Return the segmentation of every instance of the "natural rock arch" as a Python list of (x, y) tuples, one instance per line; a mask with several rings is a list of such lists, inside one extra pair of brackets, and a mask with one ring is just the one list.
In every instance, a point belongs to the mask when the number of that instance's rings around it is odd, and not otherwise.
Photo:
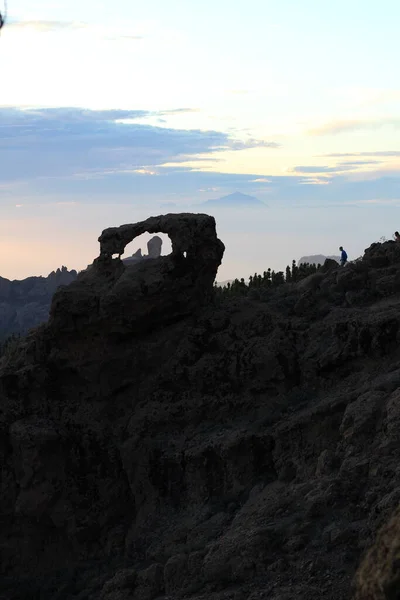
[[(146, 331), (163, 324), (174, 322), (193, 312), (212, 296), (215, 277), (224, 253), (224, 244), (217, 238), (215, 218), (204, 214), (181, 213), (152, 217), (142, 222), (105, 229), (99, 238), (100, 254), (94, 261), (91, 267), (79, 275), (77, 280), (67, 288), (60, 289), (54, 296), (50, 316), (50, 324), (61, 331), (78, 333), (84, 326), (90, 325), (95, 330), (109, 330), (118, 335), (128, 335), (133, 332)], [(172, 253), (149, 260), (139, 260), (125, 263), (121, 258), (127, 245), (145, 232), (167, 234), (171, 240)]]
[(185, 252), (187, 258), (196, 261), (200, 261), (211, 253), (216, 255), (221, 254), (221, 260), (224, 249), (222, 242), (216, 237), (215, 224), (214, 218), (204, 214), (181, 213), (156, 216), (141, 222), (114, 227), (104, 230), (99, 238), (100, 246), (100, 252), (99, 261), (106, 261), (116, 254), (120, 257), (124, 252), (126, 246), (136, 238), (144, 233), (164, 233), (170, 237), (172, 246), (172, 257), (183, 256)]

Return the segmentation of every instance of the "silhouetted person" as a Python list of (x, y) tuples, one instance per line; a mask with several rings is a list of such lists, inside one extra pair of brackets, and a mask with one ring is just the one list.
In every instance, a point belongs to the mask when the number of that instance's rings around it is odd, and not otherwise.
[(339, 249), (341, 252), (340, 262), (341, 266), (344, 266), (347, 262), (347, 254), (345, 250), (344, 250), (342, 246), (340, 246)]
[(398, 242), (400, 242), (400, 235), (398, 231), (397, 230), (394, 234), (394, 236), (393, 236), (395, 241)]

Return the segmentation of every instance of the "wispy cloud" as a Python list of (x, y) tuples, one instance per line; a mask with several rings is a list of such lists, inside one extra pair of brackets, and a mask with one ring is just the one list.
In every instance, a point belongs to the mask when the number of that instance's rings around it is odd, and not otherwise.
[(158, 171), (153, 169), (150, 169), (146, 167), (144, 167), (142, 168), (133, 170), (134, 173), (137, 173), (143, 175), (149, 175), (154, 176), (158, 175)]
[(200, 112), (200, 109), (196, 108), (178, 108), (174, 109), (164, 110), (152, 114), (158, 114), (164, 116), (168, 116), (180, 114), (191, 113), (196, 113)]
[(138, 35), (128, 35), (120, 34), (122, 35), (115, 34), (117, 35), (106, 35), (103, 37), (107, 40), (114, 41), (140, 41), (146, 38), (144, 37), (146, 36)]
[(400, 151), (365, 151), (361, 152), (357, 152), (335, 153), (319, 155), (319, 156), (324, 157), (336, 158), (355, 157), (400, 157)]
[(138, 41), (143, 40), (145, 36), (135, 32), (131, 32), (128, 28), (111, 28), (81, 21), (65, 20), (66, 21), (56, 20), (38, 20), (10, 19), (7, 24), (11, 31), (20, 31), (34, 33), (57, 33), (80, 32), (109, 41)]
[(299, 181), (299, 185), (329, 185), (333, 182), (328, 178), (308, 177), (307, 178), (303, 178)]
[(363, 205), (389, 205), (387, 206), (393, 205), (397, 205), (400, 203), (400, 199), (396, 200), (376, 199), (369, 199), (367, 200), (359, 200), (355, 202), (356, 204)]
[(80, 30), (88, 27), (88, 24), (83, 22), (75, 21), (35, 20), (10, 20), (7, 25), (12, 29), (18, 29), (29, 30), (37, 32), (52, 32), (68, 30)]
[[(298, 165), (279, 177), (256, 171), (242, 174), (216, 172), (222, 149), (237, 152), (253, 147), (277, 148), (275, 143), (253, 138), (242, 140), (217, 130), (184, 130), (153, 126), (137, 122), (154, 112), (148, 111), (110, 110), (94, 111), (76, 108), (28, 109), (23, 110), (0, 106), (0, 162), (2, 169), (2, 196), (13, 204), (41, 201), (69, 201), (73, 199), (84, 203), (99, 202), (145, 202), (149, 199), (158, 199), (173, 194), (178, 198), (192, 199), (194, 203), (216, 188), (221, 195), (235, 191), (249, 193), (276, 203), (283, 202), (294, 206), (312, 202), (321, 205), (331, 202), (383, 199), (392, 200), (400, 197), (400, 169), (385, 173), (378, 157), (369, 155), (351, 156), (335, 165)], [(372, 165), (379, 167), (371, 177), (364, 168)], [(191, 109), (177, 107), (173, 112), (180, 113)], [(206, 163), (214, 165), (212, 171), (205, 168)]]
[(384, 127), (393, 127), (397, 128), (400, 127), (400, 117), (390, 117), (388, 118), (377, 119), (349, 120), (342, 120), (332, 121), (315, 128), (309, 129), (307, 133), (314, 136), (328, 135), (332, 135), (360, 130), (371, 129), (378, 129)]
[[(153, 171), (165, 164), (216, 158), (221, 150), (239, 151), (256, 147), (276, 147), (275, 143), (256, 139), (240, 140), (223, 132), (212, 130), (184, 130), (153, 126), (135, 122), (156, 112), (136, 110), (103, 110), (95, 111), (77, 108), (39, 108), (22, 110), (8, 107), (0, 108), (0, 163), (4, 174), (3, 181), (15, 181), (45, 177), (95, 177), (100, 173), (102, 177), (117, 173), (141, 173), (145, 170)], [(191, 111), (190, 107), (163, 111), (174, 114)]]
[(296, 173), (309, 173), (314, 174), (325, 173), (342, 173), (340, 172), (359, 170), (360, 167), (364, 167), (370, 165), (382, 164), (380, 160), (370, 160), (366, 161), (362, 160), (355, 160), (357, 161), (342, 162), (337, 164), (333, 166), (323, 165), (317, 166), (319, 165), (294, 166), (291, 170)]
[(280, 148), (281, 144), (271, 141), (259, 140), (254, 138), (250, 138), (246, 140), (239, 140), (233, 141), (230, 147), (231, 150), (242, 150), (252, 148), (258, 148), (262, 147), (267, 148)]
[(319, 166), (315, 165), (316, 166), (308, 165), (298, 165), (300, 166), (295, 166), (289, 170), (292, 172), (297, 173), (308, 173), (312, 174), (323, 173), (330, 173), (335, 172), (337, 171), (336, 167), (332, 167), (324, 165), (323, 166)]
[(109, 170), (106, 174), (99, 170), (96, 175), (54, 177), (44, 177), (29, 181), (19, 187), (7, 197), (12, 204), (17, 196), (29, 204), (38, 202), (43, 203), (73, 199), (84, 204), (99, 203), (103, 204), (126, 203), (143, 206), (166, 199), (172, 194), (180, 206), (185, 202), (184, 206), (208, 199), (218, 190), (220, 196), (235, 191), (239, 191), (253, 195), (274, 205), (301, 207), (310, 205), (323, 207), (333, 203), (340, 205), (378, 199), (384, 201), (400, 201), (400, 171), (386, 175), (376, 174), (372, 180), (369, 176), (354, 178), (344, 174), (304, 175), (270, 176), (268, 186), (254, 182), (255, 174), (240, 174), (198, 171), (183, 167), (153, 169), (149, 166), (148, 171), (156, 170), (157, 176), (133, 169), (125, 172)]

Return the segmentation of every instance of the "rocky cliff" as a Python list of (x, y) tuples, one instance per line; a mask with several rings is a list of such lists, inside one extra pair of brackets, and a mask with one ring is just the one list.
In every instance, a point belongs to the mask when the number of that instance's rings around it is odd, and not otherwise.
[(28, 330), (44, 322), (48, 319), (51, 302), (54, 293), (59, 286), (67, 285), (76, 279), (78, 273), (73, 270), (69, 272), (65, 266), (52, 272), (46, 277), (30, 277), (23, 280), (10, 280), (0, 277), (0, 340), (12, 334), (26, 334)]
[[(264, 301), (214, 295), (213, 282), (225, 248), (217, 236), (213, 217), (183, 214), (155, 217), (141, 223), (106, 230), (100, 237), (100, 254), (91, 268), (54, 295), (49, 323), (40, 327), (2, 360), (0, 375), (0, 569), (0, 597), (9, 600), (140, 600), (189, 598), (193, 600), (300, 600), (370, 598), (352, 584), (360, 560), (400, 500), (399, 437), (400, 403), (400, 245), (391, 242), (371, 245), (360, 262), (341, 268), (329, 260), (321, 271), (299, 282), (276, 287)], [(145, 231), (167, 233), (172, 239), (172, 255), (126, 265), (119, 259), (127, 243)]]

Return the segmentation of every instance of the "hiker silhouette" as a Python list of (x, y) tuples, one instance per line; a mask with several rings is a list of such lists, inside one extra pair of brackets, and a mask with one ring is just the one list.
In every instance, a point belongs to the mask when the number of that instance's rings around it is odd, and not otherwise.
[(344, 266), (347, 262), (347, 254), (345, 250), (344, 250), (342, 246), (340, 246), (339, 249), (341, 252), (340, 262), (341, 266)]

